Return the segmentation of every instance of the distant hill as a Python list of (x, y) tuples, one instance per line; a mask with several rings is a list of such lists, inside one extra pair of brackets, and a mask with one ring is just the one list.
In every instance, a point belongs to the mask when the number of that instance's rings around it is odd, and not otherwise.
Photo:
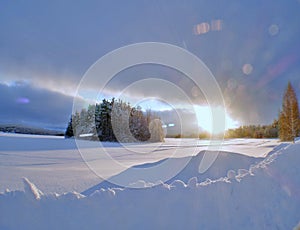
[(0, 132), (15, 133), (25, 134), (42, 135), (49, 135), (60, 136), (64, 136), (64, 132), (62, 131), (48, 129), (36, 127), (22, 125), (16, 124), (0, 124)]

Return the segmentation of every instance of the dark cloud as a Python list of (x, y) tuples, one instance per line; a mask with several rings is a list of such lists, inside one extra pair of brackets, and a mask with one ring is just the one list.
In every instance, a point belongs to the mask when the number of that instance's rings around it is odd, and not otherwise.
[(73, 98), (59, 93), (33, 87), (27, 84), (21, 83), (16, 83), (10, 86), (2, 84), (0, 84), (0, 107), (1, 105), (0, 120), (3, 123), (26, 124), (30, 124), (52, 128), (62, 128), (66, 127), (68, 121), (72, 110)]
[[(179, 71), (172, 68), (160, 65), (148, 64), (143, 64), (132, 67), (122, 71), (115, 76), (105, 87), (105, 89), (113, 94), (117, 94), (122, 92), (128, 94), (126, 95), (141, 99), (149, 97), (156, 97), (163, 100), (167, 103), (174, 104), (183, 104), (191, 102), (199, 104), (206, 104), (207, 102), (205, 97), (200, 87), (208, 87), (206, 86), (197, 86), (193, 80)], [(94, 86), (97, 85), (96, 80)]]

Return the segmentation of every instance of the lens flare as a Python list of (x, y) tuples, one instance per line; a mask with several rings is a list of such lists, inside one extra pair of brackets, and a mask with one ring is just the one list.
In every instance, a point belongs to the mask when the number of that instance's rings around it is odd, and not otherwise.
[(244, 64), (242, 68), (242, 70), (244, 74), (249, 75), (251, 74), (253, 70), (253, 66), (250, 64)]
[(30, 100), (28, 98), (24, 97), (20, 97), (16, 99), (16, 103), (21, 104), (26, 104), (30, 103)]

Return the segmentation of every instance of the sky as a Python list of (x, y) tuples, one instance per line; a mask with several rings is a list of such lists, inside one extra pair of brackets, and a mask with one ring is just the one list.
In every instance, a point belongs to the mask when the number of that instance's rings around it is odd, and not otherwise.
[[(87, 71), (95, 62), (108, 53), (124, 46), (144, 42), (158, 42), (171, 44), (187, 50), (201, 60), (207, 67), (220, 87), (226, 107), (226, 119), (230, 119), (232, 124), (270, 124), (278, 115), (285, 87), (290, 80), (299, 98), (300, 94), (300, 34), (299, 17), (300, 0), (231, 1), (203, 1), (199, 0), (183, 1), (176, 0), (88, 1), (32, 1), (0, 1), (0, 115), (0, 123), (12, 123), (33, 124), (44, 127), (62, 128), (66, 126), (72, 112), (73, 98), (79, 96), (83, 101), (90, 94), (80, 95), (76, 93), (80, 82)], [(184, 74), (169, 67), (145, 64), (126, 69), (117, 74), (106, 86), (105, 92), (101, 92), (100, 97), (115, 97), (129, 87), (126, 96), (127, 100), (137, 101), (145, 98), (144, 91), (148, 92), (147, 97), (151, 97), (153, 86), (131, 87), (134, 83), (150, 77), (170, 82), (183, 91), (188, 98), (196, 92), (197, 96), (191, 100), (197, 107), (197, 115), (203, 125), (209, 120), (207, 99), (201, 91), (201, 86), (197, 88)], [(165, 103), (186, 112), (186, 99), (174, 101), (174, 95), (166, 90), (161, 90), (165, 95)], [(98, 92), (97, 84), (92, 83), (86, 86), (86, 92)], [(153, 95), (151, 100), (156, 97), (160, 98), (159, 93)], [(98, 76), (95, 80), (101, 82), (102, 77)], [(163, 109), (157, 105), (157, 109)]]

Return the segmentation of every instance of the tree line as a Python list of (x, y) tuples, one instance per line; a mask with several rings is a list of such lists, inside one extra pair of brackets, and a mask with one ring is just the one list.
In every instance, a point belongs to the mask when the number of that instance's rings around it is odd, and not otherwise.
[(249, 125), (241, 126), (235, 129), (231, 129), (227, 130), (225, 134), (225, 138), (278, 138), (279, 129), (277, 120), (276, 120), (270, 125)]

